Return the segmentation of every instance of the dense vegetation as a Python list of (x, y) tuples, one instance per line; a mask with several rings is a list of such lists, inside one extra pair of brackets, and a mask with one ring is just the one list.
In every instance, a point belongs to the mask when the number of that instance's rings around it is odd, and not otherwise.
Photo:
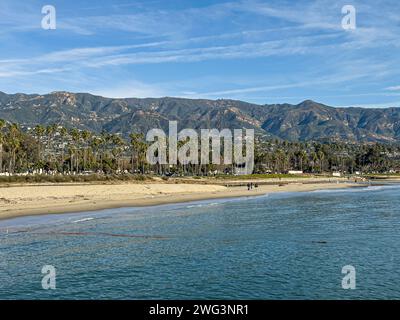
[[(143, 135), (138, 133), (131, 133), (128, 139), (124, 139), (121, 135), (104, 132), (97, 134), (87, 130), (69, 129), (56, 125), (50, 125), (46, 127), (39, 125), (31, 129), (23, 130), (19, 125), (0, 120), (0, 175), (24, 175), (36, 173), (72, 175), (77, 174), (105, 174), (112, 175), (129, 174), (142, 175), (146, 174), (175, 175), (195, 175), (200, 176), (233, 173), (233, 167), (221, 165), (183, 165), (179, 163), (175, 166), (163, 165), (150, 166), (147, 162), (145, 156), (147, 145)], [(357, 171), (364, 173), (392, 173), (400, 171), (400, 146), (395, 144), (364, 143), (314, 142), (291, 142), (276, 140), (269, 140), (258, 137), (255, 152), (255, 173), (262, 174), (279, 174), (286, 173), (290, 170), (299, 170), (311, 173), (325, 173), (335, 171), (351, 174)]]

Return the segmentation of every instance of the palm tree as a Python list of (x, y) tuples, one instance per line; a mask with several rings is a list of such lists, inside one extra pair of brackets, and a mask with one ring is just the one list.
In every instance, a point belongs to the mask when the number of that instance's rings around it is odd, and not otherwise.
[(315, 166), (318, 160), (318, 157), (316, 153), (314, 152), (312, 152), (311, 157), (312, 161), (311, 164), (312, 162), (311, 168), (312, 166), (312, 171), (314, 174), (315, 168)]
[(60, 135), (61, 139), (61, 169), (64, 174), (64, 165), (65, 157), (64, 153), (65, 151), (64, 144), (64, 140), (68, 133), (68, 130), (64, 127), (60, 127), (58, 131)]
[[(72, 149), (73, 153), (73, 157), (75, 162), (75, 167), (77, 174), (79, 170), (79, 157), (78, 152), (79, 148), (79, 144), (81, 136), (80, 132), (76, 129), (75, 128), (70, 131), (71, 138), (72, 136), (73, 145)], [(73, 171), (74, 164), (73, 166), (72, 158), (71, 156), (72, 169)]]
[(104, 165), (105, 161), (107, 158), (107, 146), (110, 140), (110, 134), (107, 132), (103, 130), (101, 133), (100, 138), (100, 145), (101, 149), (100, 158), (100, 165), (102, 170), (104, 170)]
[(90, 145), (91, 149), (94, 154), (94, 162), (97, 170), (101, 169), (98, 159), (98, 154), (99, 148), (102, 142), (101, 138), (97, 137), (92, 137), (90, 141)]
[(137, 133), (132, 133), (128, 136), (130, 137), (130, 142), (132, 151), (131, 158), (131, 168), (132, 174), (134, 171), (134, 159), (136, 159), (136, 170), (139, 170), (139, 167), (141, 158), (140, 153), (141, 155), (142, 148), (141, 146), (143, 142), (144, 138), (143, 134)]
[(50, 124), (52, 125), (48, 125), (45, 129), (46, 139), (46, 146), (48, 153), (48, 160), (51, 161), (52, 161), (52, 157), (53, 155), (51, 151), (50, 152), (51, 143), (54, 139), (54, 135), (57, 130), (57, 125), (55, 124)]
[(114, 147), (112, 151), (113, 154), (116, 160), (117, 166), (117, 170), (119, 171), (121, 170), (120, 165), (120, 160), (119, 158), (123, 150), (123, 147), (125, 143), (123, 139), (118, 135), (112, 135), (111, 137), (111, 141)]
[(299, 153), (300, 170), (303, 171), (304, 167), (304, 163), (306, 162), (308, 157), (307, 156), (307, 152), (303, 149), (304, 150), (300, 150)]
[(323, 171), (323, 163), (325, 156), (324, 152), (322, 151), (318, 151), (318, 156), (320, 163), (320, 170), (322, 174)]
[(89, 140), (92, 134), (89, 131), (85, 130), (81, 132), (81, 137), (83, 141), (84, 146), (83, 153), (83, 170), (85, 171), (86, 169), (87, 157), (89, 142)]
[(34, 129), (35, 134), (37, 141), (37, 155), (40, 162), (42, 160), (41, 149), (41, 139), (45, 132), (45, 128), (41, 125), (37, 125)]
[(3, 150), (4, 136), (2, 131), (6, 124), (5, 120), (1, 119), (0, 120), (0, 173), (4, 172), (3, 171), (3, 154)]
[(8, 144), (10, 151), (11, 156), (9, 158), (9, 173), (14, 173), (16, 161), (16, 153), (19, 147), (21, 142), (20, 137), (21, 134), (20, 129), (18, 125), (14, 123), (10, 127), (7, 138)]

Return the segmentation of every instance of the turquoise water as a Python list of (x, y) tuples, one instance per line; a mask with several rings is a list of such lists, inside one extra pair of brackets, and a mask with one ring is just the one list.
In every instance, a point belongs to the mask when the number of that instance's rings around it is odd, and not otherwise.
[[(229, 299), (357, 299), (364, 298), (377, 299), (400, 298), (400, 187), (393, 185), (354, 189), (278, 194), (249, 198), (201, 202), (145, 208), (129, 208), (86, 213), (21, 218), (0, 222), (0, 299)], [(43, 290), (41, 286), (43, 265), (52, 265), (57, 269), (56, 290)], [(356, 267), (356, 290), (342, 290), (342, 268), (345, 264)]]

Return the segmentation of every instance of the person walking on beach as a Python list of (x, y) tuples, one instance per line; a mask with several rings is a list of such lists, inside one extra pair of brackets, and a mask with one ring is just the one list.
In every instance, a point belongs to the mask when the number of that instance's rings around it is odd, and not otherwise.
[(250, 183), (247, 183), (248, 192), (250, 189)]

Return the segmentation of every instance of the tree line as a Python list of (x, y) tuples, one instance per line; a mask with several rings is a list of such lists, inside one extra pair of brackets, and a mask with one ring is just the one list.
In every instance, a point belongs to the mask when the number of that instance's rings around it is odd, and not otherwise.
[[(146, 160), (146, 151), (148, 146), (143, 133), (132, 132), (128, 137), (110, 133), (104, 131), (99, 134), (85, 130), (69, 129), (55, 124), (46, 126), (38, 125), (33, 128), (21, 128), (18, 124), (10, 123), (0, 119), (0, 174), (43, 173), (63, 174), (84, 173), (120, 174), (125, 173), (137, 174), (182, 175), (206, 175), (218, 173), (224, 173), (229, 174), (234, 172), (233, 165), (222, 165), (178, 164), (173, 166), (167, 165), (149, 165)], [(304, 142), (292, 142), (276, 140), (269, 140), (257, 137), (255, 145), (255, 173), (284, 173), (290, 170), (297, 170), (312, 173), (322, 173), (336, 171), (352, 174), (358, 171), (365, 173), (383, 173), (400, 171), (400, 145), (396, 144), (367, 143), (321, 142), (316, 141)], [(221, 158), (223, 155), (223, 148), (221, 148)]]

